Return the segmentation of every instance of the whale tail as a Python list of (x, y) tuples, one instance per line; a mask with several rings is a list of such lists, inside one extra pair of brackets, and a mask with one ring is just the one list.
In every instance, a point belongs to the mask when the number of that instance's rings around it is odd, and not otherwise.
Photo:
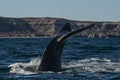
[(95, 25), (96, 24), (92, 24), (84, 28), (73, 31), (72, 30), (70, 26), (70, 23), (66, 23), (68, 24), (65, 24), (65, 27), (64, 25), (60, 31), (59, 30), (59, 35), (52, 39), (48, 45), (47, 46), (45, 50), (42, 58), (41, 63), (39, 67), (39, 70), (42, 71), (52, 71), (56, 72), (60, 71), (62, 66), (61, 65), (61, 58), (64, 45), (67, 39), (68, 39), (74, 35), (87, 29), (90, 28), (90, 27)]
[(94, 26), (96, 24), (92, 23), (94, 24), (91, 24), (88, 26), (84, 28), (73, 31), (67, 33), (60, 37), (59, 41), (62, 42), (75, 35), (76, 34), (77, 34), (85, 30)]
[(72, 31), (71, 24), (70, 23), (66, 23), (58, 32), (57, 35), (63, 35), (67, 33)]

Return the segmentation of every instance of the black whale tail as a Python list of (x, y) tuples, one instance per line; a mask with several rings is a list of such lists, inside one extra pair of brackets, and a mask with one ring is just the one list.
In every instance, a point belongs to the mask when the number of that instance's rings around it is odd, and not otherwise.
[(67, 39), (78, 33), (87, 29), (90, 28), (90, 27), (95, 25), (96, 24), (92, 24), (84, 28), (73, 31), (72, 30), (70, 26), (70, 23), (66, 23), (68, 24), (65, 24), (65, 26), (63, 26), (59, 33), (59, 35), (52, 39), (48, 45), (47, 46), (45, 50), (42, 58), (41, 63), (39, 67), (39, 71), (52, 71), (57, 72), (61, 70), (62, 69), (61, 62), (61, 58), (64, 45)]
[(72, 29), (70, 23), (66, 23), (58, 32), (57, 35), (63, 35), (72, 31)]
[(61, 36), (61, 38), (59, 40), (62, 42), (75, 35), (76, 34), (77, 34), (85, 30), (94, 26), (96, 24), (92, 23), (94, 24), (91, 24), (88, 26), (84, 28), (73, 31), (70, 32), (65, 34), (66, 35)]

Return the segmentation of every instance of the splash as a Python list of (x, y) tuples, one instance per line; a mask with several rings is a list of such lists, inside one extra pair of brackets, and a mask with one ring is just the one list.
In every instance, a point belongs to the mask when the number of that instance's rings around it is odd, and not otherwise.
[[(111, 73), (116, 72), (120, 72), (120, 62), (113, 62), (109, 59), (103, 58), (102, 59), (98, 58), (88, 58), (90, 59), (86, 59), (74, 61), (75, 60), (68, 62), (66, 62), (61, 65), (63, 65), (63, 69), (66, 69), (60, 72), (57, 73), (70, 73), (70, 74), (75, 72), (79, 73), (84, 72), (96, 72), (94, 73), (98, 72), (96, 73), (107, 72), (113, 72)], [(8, 66), (8, 67), (12, 68), (10, 69), (10, 73), (23, 74), (27, 75), (32, 74), (43, 73), (47, 73), (45, 72), (40, 71), (38, 72), (39, 65), (41, 61), (39, 58), (35, 58), (30, 61), (31, 62), (25, 63), (15, 63)], [(46, 72), (49, 73), (51, 73), (51, 71)]]
[(120, 62), (113, 62), (109, 59), (103, 58), (104, 59), (94, 58), (88, 58), (90, 59), (85, 59), (81, 60), (68, 62), (69, 63), (64, 64), (64, 68), (69, 69), (68, 72), (71, 72), (69, 73), (74, 72), (120, 72)]
[(15, 63), (8, 66), (9, 68), (10, 66), (10, 73), (24, 74), (27, 74), (25, 75), (30, 74), (34, 74), (38, 73), (39, 63), (40, 65), (41, 60), (37, 58), (33, 59), (29, 62), (27, 63)]

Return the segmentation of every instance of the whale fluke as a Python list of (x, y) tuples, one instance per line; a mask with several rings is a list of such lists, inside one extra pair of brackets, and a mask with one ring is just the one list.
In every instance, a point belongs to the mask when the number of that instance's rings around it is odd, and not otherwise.
[(60, 30), (61, 31), (58, 31), (57, 35), (63, 35), (67, 33), (72, 31), (72, 29), (70, 25), (70, 23), (66, 23)]
[(71, 23), (69, 23), (65, 24), (65, 26), (60, 30), (60, 34), (51, 40), (49, 44), (47, 46), (45, 50), (42, 58), (41, 63), (39, 67), (39, 71), (50, 71), (57, 72), (62, 70), (61, 59), (63, 48), (65, 43), (67, 39), (78, 33), (87, 29), (95, 25), (96, 24), (92, 24), (84, 28), (73, 31), (71, 31), (70, 24)]
[(73, 31), (66, 34), (60, 37), (62, 38), (59, 39), (61, 42), (64, 41), (78, 33), (79, 33), (95, 25), (96, 24), (92, 24), (84, 28)]

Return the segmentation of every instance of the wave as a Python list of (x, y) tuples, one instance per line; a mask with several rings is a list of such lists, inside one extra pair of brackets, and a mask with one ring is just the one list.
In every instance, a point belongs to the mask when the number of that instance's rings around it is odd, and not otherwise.
[[(102, 73), (109, 72), (116, 73), (118, 72), (119, 74), (120, 70), (120, 62), (113, 62), (109, 59), (103, 58), (102, 59), (98, 58), (88, 58), (90, 59), (85, 59), (79, 60), (75, 61), (77, 60), (68, 61), (70, 62), (65, 62), (61, 65), (63, 65), (63, 71), (57, 73), (67, 73), (71, 74), (74, 73), (89, 72), (95, 72), (99, 73), (97, 72)], [(15, 63), (8, 66), (9, 68), (10, 66), (10, 73), (23, 74), (27, 75), (31, 74), (44, 73), (46, 72), (39, 71), (41, 72), (38, 71), (38, 70), (41, 60), (42, 59), (36, 58), (32, 59), (30, 62), (26, 63)], [(50, 71), (48, 72), (47, 73), (48, 73), (52, 72)]]

